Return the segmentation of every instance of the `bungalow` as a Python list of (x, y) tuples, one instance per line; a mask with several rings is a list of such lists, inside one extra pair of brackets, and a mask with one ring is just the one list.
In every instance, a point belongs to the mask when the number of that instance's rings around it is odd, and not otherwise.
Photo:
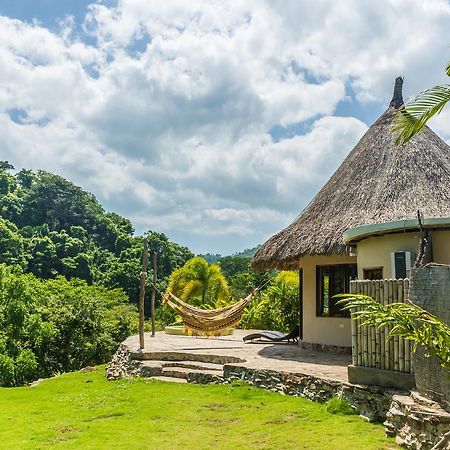
[[(428, 128), (404, 145), (396, 145), (392, 127), (396, 111), (403, 105), (402, 90), (403, 79), (399, 77), (395, 83), (394, 94), (388, 108), (369, 129), (324, 186), (294, 222), (265, 242), (255, 255), (252, 262), (253, 266), (260, 270), (271, 268), (298, 270), (301, 281), (300, 303), (301, 315), (300, 325), (302, 345), (316, 347), (351, 347), (351, 323), (348, 312), (344, 312), (332, 297), (336, 294), (348, 292), (351, 279), (405, 278), (417, 255), (421, 233), (427, 233), (432, 243), (432, 261), (450, 265), (450, 147)], [(418, 209), (422, 218), (419, 227)]]

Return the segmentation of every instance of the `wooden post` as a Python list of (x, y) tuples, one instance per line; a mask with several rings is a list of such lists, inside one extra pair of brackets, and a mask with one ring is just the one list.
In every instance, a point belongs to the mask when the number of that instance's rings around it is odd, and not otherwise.
[(153, 256), (152, 260), (153, 264), (153, 282), (152, 286), (151, 307), (151, 312), (152, 328), (152, 332), (151, 336), (154, 337), (155, 335), (155, 307), (156, 293), (157, 271), (157, 255), (154, 251), (152, 256)]
[(303, 310), (303, 268), (300, 268), (298, 273), (299, 277), (299, 285), (298, 302), (299, 324), (299, 342), (304, 339), (303, 338), (303, 315), (304, 317)]
[(140, 285), (139, 308), (139, 337), (140, 349), (144, 349), (144, 310), (145, 288), (147, 274), (148, 258), (148, 246), (147, 237), (144, 240), (144, 247), (142, 265), (142, 269), (140, 277)]

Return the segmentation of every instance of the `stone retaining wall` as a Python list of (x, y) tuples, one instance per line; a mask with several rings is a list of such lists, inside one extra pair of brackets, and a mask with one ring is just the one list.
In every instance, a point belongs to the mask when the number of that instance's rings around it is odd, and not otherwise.
[(385, 426), (387, 435), (396, 438), (397, 443), (411, 449), (422, 450), (435, 449), (450, 450), (450, 413), (444, 410), (440, 404), (431, 400), (427, 399), (415, 392), (411, 392), (410, 396), (404, 396), (396, 395), (394, 396), (384, 424)]
[[(188, 382), (202, 384), (228, 384), (235, 380), (247, 381), (250, 385), (265, 389), (285, 395), (291, 395), (303, 397), (319, 402), (324, 402), (333, 397), (339, 396), (346, 399), (358, 413), (372, 421), (380, 421), (385, 419), (392, 396), (400, 392), (369, 386), (358, 386), (331, 380), (327, 380), (308, 375), (296, 374), (267, 370), (258, 370), (232, 364), (225, 364), (223, 378), (219, 376), (213, 376), (199, 372), (193, 372), (188, 374)], [(125, 345), (121, 345), (106, 368), (106, 379), (115, 380), (125, 377), (151, 376), (156, 375), (151, 370), (147, 371), (142, 361), (134, 360), (130, 351)]]
[(324, 402), (333, 397), (344, 397), (358, 413), (372, 421), (384, 420), (392, 398), (398, 391), (387, 390), (375, 387), (364, 386), (358, 386), (331, 380), (327, 380), (307, 375), (286, 373), (274, 371), (250, 369), (242, 366), (224, 365), (224, 378), (226, 383), (235, 380), (245, 380), (251, 385), (283, 394), (304, 397), (317, 402)]

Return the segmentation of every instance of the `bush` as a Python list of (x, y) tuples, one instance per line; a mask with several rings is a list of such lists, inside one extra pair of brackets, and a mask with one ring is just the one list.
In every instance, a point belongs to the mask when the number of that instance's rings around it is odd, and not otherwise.
[(249, 307), (244, 312), (241, 324), (241, 328), (254, 329), (259, 329), (285, 331), (289, 331), (299, 322), (298, 311), (298, 296), (299, 284), (298, 275), (294, 272), (285, 271), (278, 273), (271, 285), (263, 292), (252, 300)]
[(0, 264), (0, 385), (8, 386), (25, 384), (38, 377), (47, 377), (59, 372), (75, 370), (87, 365), (99, 364), (108, 360), (120, 342), (136, 329), (137, 319), (135, 309), (128, 305), (127, 295), (120, 289), (108, 290), (102, 287), (90, 286), (84, 281), (73, 279), (69, 281), (62, 277), (50, 280), (40, 280), (31, 274), (23, 275), (19, 268), (13, 268)]
[(328, 412), (332, 414), (347, 415), (354, 415), (358, 414), (356, 410), (352, 407), (346, 399), (339, 397), (332, 397), (326, 404), (326, 408)]
[(0, 386), (14, 386), (14, 362), (12, 358), (5, 354), (0, 354)]

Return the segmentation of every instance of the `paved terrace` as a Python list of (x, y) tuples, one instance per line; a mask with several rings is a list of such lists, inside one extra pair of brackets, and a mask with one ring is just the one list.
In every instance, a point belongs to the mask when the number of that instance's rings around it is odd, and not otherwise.
[(162, 332), (157, 332), (155, 337), (151, 337), (150, 333), (145, 333), (145, 347), (143, 352), (139, 352), (139, 339), (137, 335), (127, 338), (124, 343), (132, 353), (144, 353), (139, 356), (143, 359), (158, 359), (158, 355), (165, 354), (174, 354), (183, 356), (187, 360), (192, 359), (192, 355), (207, 355), (213, 360), (215, 355), (226, 362), (253, 369), (263, 369), (296, 374), (309, 375), (324, 379), (344, 382), (348, 382), (347, 371), (347, 365), (351, 363), (351, 355), (318, 352), (302, 349), (296, 344), (274, 343), (244, 343), (242, 337), (256, 331), (254, 330), (236, 330), (232, 336), (212, 337), (200, 337), (177, 335), (169, 335)]

